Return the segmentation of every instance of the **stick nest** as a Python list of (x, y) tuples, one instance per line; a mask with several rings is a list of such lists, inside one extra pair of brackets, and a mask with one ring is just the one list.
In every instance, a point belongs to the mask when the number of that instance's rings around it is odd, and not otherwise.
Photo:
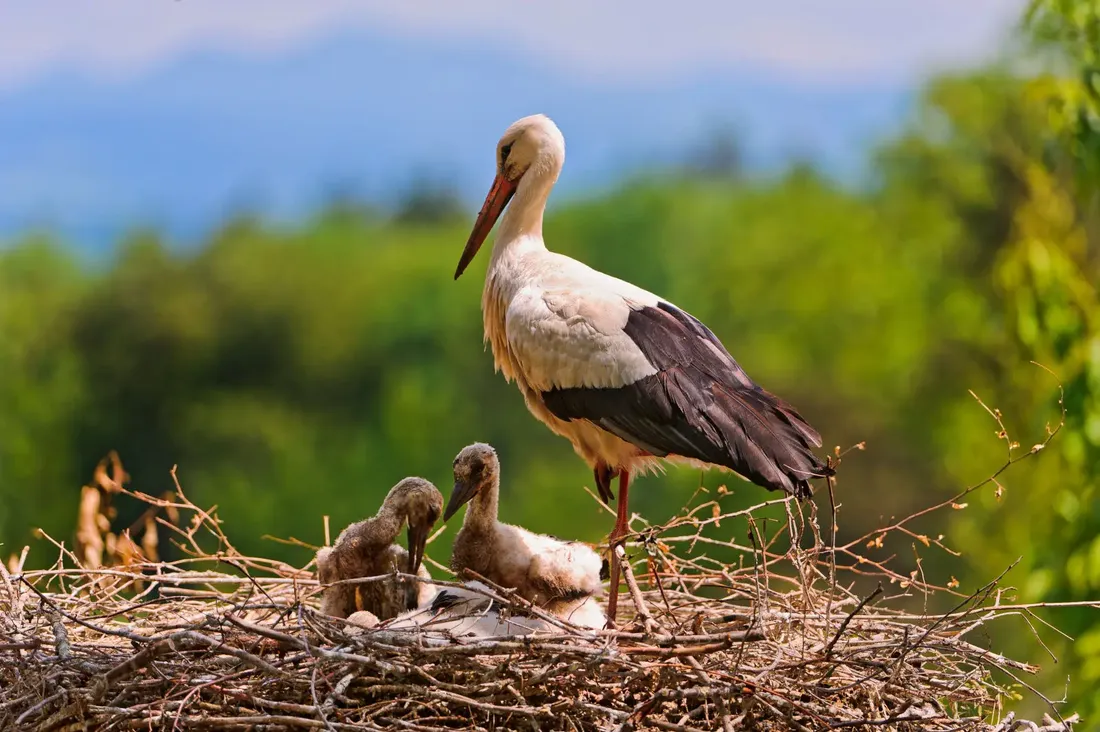
[[(744, 511), (724, 512), (716, 498), (687, 509), (666, 525), (652, 526), (635, 517), (625, 597), (617, 631), (588, 631), (561, 624), (558, 634), (486, 639), (453, 638), (444, 633), (364, 630), (317, 612), (319, 589), (313, 570), (243, 555), (231, 545), (216, 514), (193, 505), (180, 490), (159, 498), (127, 490), (121, 466), (112, 455), (84, 491), (75, 552), (54, 541), (60, 557), (48, 571), (22, 571), (27, 550), (4, 570), (0, 590), (0, 728), (44, 731), (154, 729), (405, 729), (412, 730), (493, 729), (1022, 730), (1070, 730), (1076, 717), (1062, 718), (1053, 707), (1039, 724), (1017, 720), (1008, 710), (1037, 667), (982, 648), (975, 630), (999, 616), (1023, 614), (1025, 606), (1004, 604), (997, 581), (971, 594), (926, 583), (919, 569), (898, 573), (877, 557), (895, 534), (913, 546), (939, 544), (912, 531), (910, 517), (841, 546), (818, 525), (835, 526), (836, 508), (819, 523), (816, 506), (775, 499)], [(129, 531), (110, 533), (111, 496), (141, 501), (148, 509)], [(492, 594), (508, 614), (541, 613), (497, 586)], [(180, 559), (157, 561), (159, 538), (167, 536)], [(922, 610), (945, 599), (954, 607), (944, 612)], [(714, 539), (723, 525), (737, 540)]]

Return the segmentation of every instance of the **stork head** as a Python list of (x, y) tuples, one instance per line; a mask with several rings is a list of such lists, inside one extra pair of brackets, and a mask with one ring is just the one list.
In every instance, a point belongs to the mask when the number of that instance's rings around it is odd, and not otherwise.
[(495, 451), (489, 444), (475, 443), (462, 450), (454, 460), (454, 488), (444, 514), (444, 520), (448, 520), (461, 506), (467, 503), (482, 491), (490, 487), (499, 475), (499, 460)]
[(564, 137), (554, 122), (544, 115), (538, 114), (522, 118), (511, 125), (499, 140), (496, 151), (497, 175), (479, 213), (455, 273), (455, 280), (461, 275), (474, 257), (510, 200), (525, 179), (554, 182), (564, 161), (565, 149)]
[(443, 497), (439, 490), (429, 481), (415, 476), (403, 480), (392, 489), (387, 499), (399, 501), (407, 523), (408, 559), (407, 573), (416, 575), (422, 562), (426, 544), (431, 529), (441, 516), (443, 505)]

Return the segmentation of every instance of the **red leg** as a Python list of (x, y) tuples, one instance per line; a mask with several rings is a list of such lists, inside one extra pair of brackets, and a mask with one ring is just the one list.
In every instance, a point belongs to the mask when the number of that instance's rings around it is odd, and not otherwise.
[(615, 549), (622, 541), (629, 531), (628, 493), (629, 481), (629, 472), (625, 467), (619, 470), (619, 488), (616, 524), (609, 538), (609, 547), (611, 552), (610, 579), (610, 593), (608, 605), (608, 620), (610, 625), (614, 625), (617, 612), (617, 601), (621, 568)]

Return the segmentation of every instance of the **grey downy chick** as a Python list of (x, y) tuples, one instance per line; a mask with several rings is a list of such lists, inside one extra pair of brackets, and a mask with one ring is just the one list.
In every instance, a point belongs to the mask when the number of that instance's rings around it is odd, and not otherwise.
[[(479, 581), (468, 581), (461, 587), (439, 588), (431, 601), (389, 620), (381, 621), (371, 613), (363, 611), (355, 612), (347, 619), (351, 623), (364, 628), (391, 631), (414, 631), (418, 640), (480, 639), (497, 637), (530, 635), (534, 633), (557, 634), (562, 632), (559, 627), (540, 618), (505, 612), (488, 594), (490, 589)], [(606, 616), (595, 599), (590, 596), (577, 603), (567, 619), (574, 625), (594, 629), (602, 629), (606, 622)]]
[[(344, 619), (357, 610), (367, 611), (384, 620), (420, 606), (434, 595), (434, 588), (427, 582), (402, 581), (392, 578), (366, 583), (331, 585), (341, 580), (381, 576), (402, 572), (430, 580), (430, 575), (422, 563), (425, 545), (430, 531), (442, 512), (443, 497), (433, 484), (421, 478), (405, 478), (392, 488), (375, 516), (350, 525), (341, 533), (332, 547), (323, 548), (317, 552), (318, 580), (327, 586), (322, 593), (321, 610), (327, 614)], [(408, 552), (395, 542), (402, 528), (407, 524)]]
[(601, 590), (601, 558), (590, 546), (578, 541), (563, 541), (551, 536), (537, 534), (520, 527), (498, 521), (500, 465), (496, 451), (485, 443), (475, 443), (463, 449), (454, 460), (454, 489), (444, 514), (446, 521), (464, 504), (469, 503), (462, 527), (455, 538), (451, 563), (452, 570), (461, 578), (466, 570), (472, 570), (501, 586), (515, 589), (520, 596), (568, 621), (583, 604), (585, 615), (589, 614), (589, 598)]

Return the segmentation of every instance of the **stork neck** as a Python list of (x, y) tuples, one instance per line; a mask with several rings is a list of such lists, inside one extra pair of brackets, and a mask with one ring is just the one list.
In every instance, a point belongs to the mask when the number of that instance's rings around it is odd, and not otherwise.
[(398, 506), (398, 501), (386, 500), (381, 507), (376, 515), (371, 521), (369, 530), (373, 539), (379, 542), (388, 544), (394, 542), (400, 532), (405, 520), (405, 513), (403, 504)]
[(542, 237), (544, 213), (548, 198), (556, 179), (556, 174), (548, 175), (540, 175), (534, 170), (529, 170), (521, 180), (513, 198), (503, 215), (494, 244), (494, 259), (505, 250), (513, 248), (519, 243), (530, 244), (544, 247)]
[(493, 526), (497, 522), (499, 506), (499, 474), (493, 474), (488, 486), (479, 491), (471, 501), (464, 520), (464, 525), (470, 525), (487, 528)]

